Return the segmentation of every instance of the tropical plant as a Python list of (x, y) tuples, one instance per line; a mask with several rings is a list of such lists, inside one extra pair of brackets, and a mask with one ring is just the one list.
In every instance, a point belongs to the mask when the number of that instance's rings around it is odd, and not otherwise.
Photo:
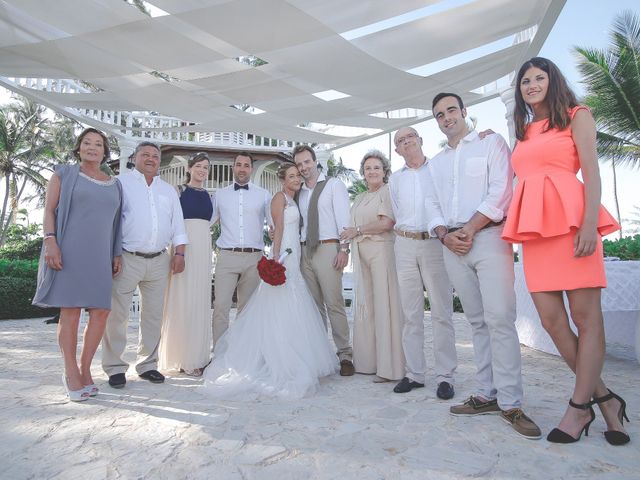
[(574, 47), (578, 58), (578, 68), (582, 75), (587, 94), (585, 101), (592, 111), (598, 128), (597, 139), (599, 156), (606, 161), (610, 161), (613, 169), (614, 191), (618, 220), (621, 222), (617, 191), (617, 179), (616, 166), (625, 164), (634, 167), (640, 167), (640, 17), (637, 13), (627, 10), (617, 16), (612, 27), (610, 46), (604, 50), (582, 47)]
[(0, 246), (4, 243), (7, 230), (14, 220), (18, 210), (18, 203), (28, 184), (39, 194), (43, 194), (45, 189), (47, 180), (41, 175), (42, 170), (50, 166), (50, 162), (53, 157), (53, 146), (46, 136), (46, 130), (48, 121), (43, 115), (44, 108), (24, 99), (19, 103), (15, 103), (0, 109), (0, 177), (3, 181), (4, 197), (0, 214)]
[(640, 260), (640, 233), (633, 236), (628, 236), (614, 241), (606, 240), (606, 238), (603, 242), (604, 255), (607, 257), (616, 257), (622, 260)]
[(338, 178), (342, 180), (347, 183), (352, 183), (358, 180), (358, 176), (356, 172), (352, 169), (345, 166), (341, 157), (337, 159), (332, 154), (327, 163), (327, 171), (326, 175), (329, 177), (333, 177)]
[(362, 179), (358, 179), (351, 184), (347, 189), (351, 200), (354, 200), (356, 196), (368, 190), (366, 182)]
[(0, 246), (5, 243), (8, 230), (15, 221), (18, 213), (20, 200), (30, 201), (36, 199), (41, 207), (44, 200), (47, 178), (42, 174), (53, 171), (54, 164), (73, 162), (71, 154), (77, 123), (64, 117), (58, 117), (53, 122), (46, 112), (46, 108), (22, 97), (18, 102), (0, 108), (0, 179), (2, 183), (4, 195), (0, 212)]

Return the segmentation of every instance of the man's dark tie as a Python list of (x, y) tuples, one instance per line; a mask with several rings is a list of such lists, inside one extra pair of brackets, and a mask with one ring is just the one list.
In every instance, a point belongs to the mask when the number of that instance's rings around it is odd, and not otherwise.
[(243, 189), (248, 190), (248, 184), (241, 185), (236, 183), (234, 183), (234, 191), (236, 191), (240, 189)]

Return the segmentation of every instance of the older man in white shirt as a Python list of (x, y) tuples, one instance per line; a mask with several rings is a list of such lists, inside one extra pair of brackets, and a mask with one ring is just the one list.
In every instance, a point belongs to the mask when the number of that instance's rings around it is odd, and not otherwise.
[(396, 152), (405, 159), (405, 165), (390, 177), (389, 184), (393, 210), (396, 220), (395, 226), (396, 238), (394, 247), (402, 308), (405, 321), (402, 340), (406, 363), (406, 375), (394, 388), (395, 393), (405, 393), (415, 388), (424, 387), (426, 368), (424, 353), (424, 288), (430, 301), (433, 335), (433, 348), (438, 399), (451, 399), (454, 395), (454, 373), (457, 367), (457, 360), (453, 322), (453, 291), (444, 264), (442, 246), (435, 237), (431, 237), (428, 232), (428, 221), (423, 202), (428, 189), (427, 159), (422, 150), (422, 139), (413, 128), (407, 127), (397, 131), (395, 137)]
[[(158, 176), (160, 161), (160, 148), (152, 142), (141, 142), (134, 152), (135, 170), (120, 174), (118, 178), (122, 185), (123, 195), (122, 218), (122, 273), (114, 279), (112, 290), (112, 309), (108, 319), (103, 341), (102, 365), (109, 378), (109, 384), (115, 388), (123, 388), (127, 382), (125, 374), (130, 365), (122, 358), (126, 346), (129, 311), (133, 294), (136, 288), (140, 289), (141, 303), (138, 354), (142, 358), (135, 366), (139, 376), (154, 383), (162, 383), (165, 377), (157, 371), (158, 354), (163, 314), (164, 296), (169, 274), (180, 274), (184, 269), (184, 252), (188, 239), (185, 230), (182, 211), (176, 190)], [(173, 244), (173, 254), (169, 255), (166, 248)]]
[(516, 304), (514, 285), (513, 252), (511, 246), (501, 238), (502, 225), (512, 197), (513, 171), (510, 164), (510, 151), (503, 137), (494, 134), (481, 139), (476, 131), (470, 130), (466, 122), (466, 110), (460, 97), (452, 93), (440, 93), (434, 98), (432, 111), (442, 132), (447, 136), (448, 144), (428, 163), (431, 185), (427, 192), (425, 205), (429, 219), (429, 231), (436, 234), (445, 247), (444, 254), (445, 265), (471, 325), (477, 373), (478, 392), (462, 404), (449, 408), (452, 415), (472, 415), (498, 413), (521, 435), (527, 438), (540, 438), (540, 429), (521, 409), (523, 395), (520, 346), (515, 326)]
[(348, 193), (344, 184), (336, 178), (328, 178), (319, 172), (314, 150), (306, 145), (300, 145), (293, 149), (292, 157), (305, 181), (298, 196), (298, 201), (303, 223), (301, 230), (301, 270), (310, 291), (317, 305), (326, 328), (328, 316), (340, 363), (340, 375), (351, 376), (355, 371), (352, 361), (352, 348), (350, 344), (350, 335), (342, 292), (342, 272), (348, 261), (349, 243), (340, 244), (339, 235), (350, 223), (350, 209)]
[(229, 326), (229, 316), (233, 294), (237, 287), (237, 302), (238, 312), (242, 310), (260, 281), (256, 266), (261, 257), (264, 246), (264, 226), (269, 217), (269, 209), (271, 194), (266, 190), (250, 182), (253, 165), (253, 156), (247, 152), (240, 152), (234, 160), (233, 169), (234, 183), (217, 191), (214, 195), (214, 204), (213, 222), (220, 221), (221, 233), (216, 243), (220, 250), (216, 264), (215, 277), (215, 294), (213, 320), (213, 338), (214, 352), (216, 343)]

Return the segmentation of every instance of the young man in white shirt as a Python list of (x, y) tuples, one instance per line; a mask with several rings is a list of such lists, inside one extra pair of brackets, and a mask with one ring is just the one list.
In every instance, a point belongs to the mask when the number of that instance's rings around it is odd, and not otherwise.
[(216, 243), (220, 250), (216, 263), (215, 276), (215, 295), (212, 325), (214, 350), (218, 340), (229, 327), (229, 316), (233, 294), (237, 287), (237, 299), (238, 313), (242, 310), (259, 283), (259, 276), (256, 266), (261, 257), (264, 247), (264, 225), (269, 216), (271, 194), (266, 190), (250, 182), (253, 165), (253, 156), (247, 152), (240, 152), (234, 160), (233, 169), (234, 183), (217, 191), (213, 198), (214, 212), (212, 221), (220, 223), (221, 233)]
[[(113, 280), (112, 295), (112, 309), (109, 315), (103, 339), (102, 365), (109, 378), (109, 385), (115, 388), (123, 388), (126, 383), (126, 375), (129, 365), (122, 357), (126, 346), (128, 319), (132, 296), (136, 288), (140, 289), (141, 305), (140, 334), (137, 352), (142, 358), (135, 367), (140, 377), (155, 383), (164, 383), (164, 376), (157, 371), (158, 354), (163, 314), (164, 296), (169, 274), (180, 274), (184, 269), (184, 250), (188, 241), (184, 225), (182, 211), (176, 189), (158, 176), (160, 161), (160, 149), (155, 143), (145, 141), (138, 144), (134, 153), (135, 169), (130, 172), (122, 173), (117, 177), (122, 185), (123, 194), (122, 217), (122, 273)], [(169, 256), (167, 249), (172, 244), (174, 248), (174, 254)]]
[(429, 232), (437, 235), (445, 247), (444, 256), (446, 269), (463, 306), (465, 314), (471, 325), (477, 373), (478, 393), (463, 403), (449, 408), (452, 415), (500, 414), (521, 436), (534, 439), (540, 438), (540, 429), (521, 409), (523, 395), (521, 369), (521, 356), (518, 335), (515, 327), (516, 305), (514, 286), (513, 252), (510, 244), (501, 239), (502, 225), (512, 197), (513, 171), (510, 164), (510, 151), (504, 139), (496, 133), (481, 139), (476, 131), (470, 129), (466, 122), (466, 110), (460, 97), (452, 93), (440, 93), (433, 100), (432, 110), (440, 129), (447, 137), (448, 145), (428, 163), (430, 183), (425, 204), (429, 221)]
[[(350, 224), (350, 209), (348, 193), (344, 184), (336, 178), (328, 178), (319, 171), (314, 149), (306, 145), (299, 145), (292, 151), (292, 157), (304, 180), (298, 199), (299, 206), (303, 222), (301, 230), (301, 271), (327, 327), (327, 316), (331, 324), (333, 337), (340, 362), (340, 375), (351, 376), (355, 371), (352, 361), (352, 349), (350, 343), (350, 335), (342, 292), (342, 271), (348, 262), (349, 244), (339, 244), (340, 232)], [(310, 209), (312, 197), (317, 200), (314, 213)], [(319, 189), (319, 195), (313, 195), (315, 189)]]
[(395, 393), (405, 393), (415, 388), (424, 387), (426, 368), (424, 353), (424, 288), (430, 301), (433, 335), (434, 367), (437, 385), (436, 396), (445, 400), (454, 397), (454, 373), (457, 367), (457, 360), (453, 322), (453, 291), (444, 264), (442, 246), (439, 241), (428, 234), (428, 222), (424, 207), (424, 199), (428, 189), (427, 176), (427, 160), (422, 150), (422, 139), (414, 128), (406, 127), (397, 131), (394, 139), (397, 153), (405, 159), (405, 165), (390, 176), (389, 185), (394, 215), (396, 219), (395, 228), (396, 237), (394, 246), (398, 279), (400, 288), (400, 298), (405, 321), (402, 340), (406, 363), (406, 375), (394, 388)]

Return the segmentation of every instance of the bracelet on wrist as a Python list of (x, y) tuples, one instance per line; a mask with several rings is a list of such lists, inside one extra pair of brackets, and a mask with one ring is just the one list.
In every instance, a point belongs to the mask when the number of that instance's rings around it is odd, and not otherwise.
[(52, 232), (47, 232), (49, 233), (45, 233), (43, 237), (45, 239), (53, 237), (55, 238), (56, 237), (56, 233)]
[(184, 257), (185, 255), (184, 253), (176, 252), (175, 251), (174, 256), (179, 256)]

